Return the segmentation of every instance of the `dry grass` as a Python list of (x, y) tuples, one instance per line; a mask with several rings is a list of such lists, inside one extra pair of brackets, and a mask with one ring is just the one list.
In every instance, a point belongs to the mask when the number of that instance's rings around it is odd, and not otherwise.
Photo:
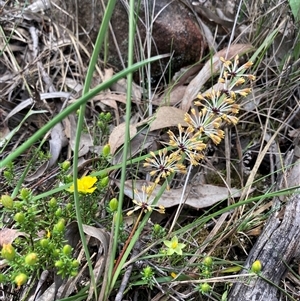
[[(246, 199), (255, 188), (254, 195), (263, 195), (275, 189), (277, 176), (283, 168), (284, 155), (286, 151), (292, 148), (297, 137), (291, 133), (299, 128), (300, 108), (300, 47), (299, 23), (295, 25), (290, 15), (287, 1), (243, 1), (239, 22), (244, 25), (238, 27), (232, 43), (249, 43), (258, 48), (272, 31), (278, 29), (279, 33), (265, 52), (255, 63), (253, 72), (257, 79), (252, 85), (253, 93), (243, 102), (239, 124), (227, 130), (225, 142), (217, 148), (213, 148), (203, 165), (194, 174), (204, 173), (211, 184), (242, 188), (247, 187), (240, 199)], [(80, 95), (90, 57), (91, 47), (85, 45), (87, 39), (77, 35), (76, 29), (73, 33), (55, 20), (51, 15), (32, 15), (15, 9), (12, 2), (2, 8), (0, 36), (2, 54), (0, 58), (0, 117), (3, 122), (8, 114), (25, 100), (32, 97), (33, 101), (10, 117), (8, 124), (2, 123), (2, 134), (9, 128), (13, 128), (20, 124), (29, 108), (48, 111), (27, 120), (0, 156), (4, 157), (7, 153), (12, 151), (65, 106)], [(228, 289), (227, 284), (235, 279), (226, 280), (222, 269), (231, 267), (230, 263), (242, 264), (248, 255), (270, 213), (272, 204), (270, 199), (262, 197), (261, 201), (232, 210), (210, 219), (197, 223), (198, 216), (204, 217), (238, 201), (231, 199), (211, 209), (197, 211), (184, 207), (175, 225), (184, 243), (189, 243), (188, 253), (194, 254), (187, 260), (180, 259), (171, 266), (168, 260), (143, 259), (144, 264), (151, 264), (161, 277), (167, 277), (171, 271), (199, 279), (199, 266), (204, 253), (215, 257), (214, 276), (219, 277), (212, 284), (216, 300)], [(192, 282), (169, 282), (156, 286), (153, 291), (148, 291), (142, 286), (137, 286), (127, 294), (128, 298), (136, 296), (153, 300), (191, 300), (191, 290), (197, 286)], [(99, 110), (111, 111), (115, 118), (112, 128), (123, 119), (123, 104), (117, 106), (119, 117), (111, 104), (90, 102), (86, 123), (87, 127), (94, 125), (96, 121), (94, 116)], [(282, 287), (296, 299), (300, 281), (290, 273), (282, 281)], [(131, 116), (141, 121), (152, 109), (137, 102)], [(27, 187), (35, 187), (48, 181), (56, 171), (56, 165), (43, 174), (43, 180), (39, 179), (29, 183)], [(26, 162), (38, 146), (34, 146), (15, 163), (19, 174), (26, 166)], [(58, 100), (54, 98), (48, 101), (42, 98), (44, 94), (58, 92), (70, 92), (69, 98)], [(219, 49), (226, 47), (230, 37), (229, 31), (215, 39)], [(101, 60), (94, 75), (95, 85), (105, 78)], [(149, 254), (155, 254), (159, 251), (156, 245), (151, 247), (146, 234), (139, 243), (148, 246)], [(145, 99), (154, 99), (158, 90), (163, 90), (168, 87), (148, 87), (148, 94)], [(167, 218), (163, 222), (164, 227), (169, 228), (176, 211), (171, 208), (167, 212)], [(71, 157), (70, 149), (63, 149), (59, 159), (60, 162)], [(3, 187), (6, 181), (2, 178), (0, 182), (3, 188), (1, 192), (11, 193), (14, 187)], [(192, 293), (194, 300), (209, 300), (208, 296), (203, 296), (199, 293)], [(13, 295), (6, 295), (7, 300), (16, 300)], [(137, 176), (146, 173), (141, 170), (139, 174), (132, 171)], [(42, 189), (50, 189), (49, 182)], [(166, 297), (163, 291), (169, 293), (171, 297)], [(245, 166), (245, 159), (251, 162)], [(147, 68), (146, 75), (151, 77)], [(143, 255), (140, 248), (139, 258)], [(164, 138), (162, 134), (157, 140)], [(32, 166), (32, 171), (38, 166)]]

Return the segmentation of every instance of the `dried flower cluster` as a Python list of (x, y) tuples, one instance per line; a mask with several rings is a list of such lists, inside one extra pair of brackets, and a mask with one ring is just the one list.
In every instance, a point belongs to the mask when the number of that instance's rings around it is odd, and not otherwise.
[[(213, 87), (210, 91), (203, 94), (199, 94), (194, 102), (194, 106), (189, 113), (185, 113), (184, 121), (187, 123), (187, 127), (183, 127), (180, 123), (178, 126), (178, 135), (170, 130), (168, 131), (169, 139), (168, 145), (173, 148), (170, 153), (167, 148), (158, 151), (157, 155), (151, 151), (151, 157), (145, 160), (144, 166), (152, 168), (150, 175), (155, 176), (154, 185), (158, 184), (162, 179), (166, 179), (172, 174), (177, 172), (182, 173), (186, 173), (186, 167), (183, 163), (185, 159), (192, 165), (198, 165), (200, 161), (204, 158), (207, 145), (210, 140), (217, 145), (224, 139), (224, 132), (221, 128), (227, 125), (234, 125), (238, 123), (239, 104), (236, 102), (239, 96), (246, 97), (252, 90), (248, 87), (244, 87), (246, 80), (254, 81), (255, 76), (243, 73), (253, 65), (252, 61), (239, 66), (239, 57), (235, 56), (234, 62), (220, 58), (224, 68), (222, 75), (219, 79), (219, 85), (222, 88), (216, 91)], [(144, 201), (142, 202), (134, 200), (134, 202), (137, 206), (134, 210), (140, 208), (149, 210)], [(143, 189), (148, 191), (147, 197), (148, 199), (155, 187), (150, 187)]]
[(185, 172), (185, 168), (182, 163), (178, 164), (182, 159), (183, 153), (186, 159), (193, 165), (198, 165), (200, 160), (204, 158), (204, 152), (207, 146), (207, 142), (210, 140), (215, 144), (219, 144), (224, 137), (224, 133), (222, 126), (231, 124), (235, 125), (238, 121), (237, 115), (239, 111), (239, 104), (236, 103), (238, 96), (247, 96), (251, 91), (250, 87), (240, 88), (246, 81), (246, 79), (253, 80), (256, 78), (252, 75), (244, 75), (243, 72), (251, 67), (253, 63), (249, 62), (239, 67), (239, 59), (237, 55), (233, 62), (221, 58), (224, 67), (224, 71), (219, 81), (222, 85), (222, 89), (217, 91), (213, 89), (203, 94), (199, 94), (190, 113), (185, 114), (185, 121), (189, 126), (186, 128), (179, 124), (178, 129), (179, 134), (177, 135), (170, 130), (168, 132), (170, 140), (168, 144), (174, 148), (172, 154), (168, 156), (166, 150), (160, 151), (158, 158), (155, 154), (151, 153), (153, 158), (146, 159), (145, 166), (150, 166), (154, 168), (150, 175), (157, 175), (156, 182), (174, 172)]

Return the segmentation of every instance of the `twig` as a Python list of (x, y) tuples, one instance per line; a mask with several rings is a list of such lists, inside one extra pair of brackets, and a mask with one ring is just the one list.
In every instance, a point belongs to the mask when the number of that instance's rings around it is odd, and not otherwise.
[[(116, 301), (122, 301), (123, 299), (123, 294), (126, 288), (130, 278), (133, 267), (133, 264), (131, 264), (126, 270), (126, 272), (125, 272), (121, 283), (117, 294), (115, 300)], [(132, 257), (138, 255), (139, 251), (140, 244), (137, 242), (134, 247), (132, 253)]]

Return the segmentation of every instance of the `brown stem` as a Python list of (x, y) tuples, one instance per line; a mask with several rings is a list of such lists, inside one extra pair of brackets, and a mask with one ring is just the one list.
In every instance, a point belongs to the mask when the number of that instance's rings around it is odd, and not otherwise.
[(136, 222), (135, 223), (133, 229), (132, 229), (130, 234), (124, 245), (122, 250), (114, 266), (113, 272), (112, 273), (112, 277), (115, 274), (116, 270), (119, 265), (122, 258), (123, 257), (126, 250), (137, 228), (143, 212), (143, 210), (141, 210), (141, 211)]

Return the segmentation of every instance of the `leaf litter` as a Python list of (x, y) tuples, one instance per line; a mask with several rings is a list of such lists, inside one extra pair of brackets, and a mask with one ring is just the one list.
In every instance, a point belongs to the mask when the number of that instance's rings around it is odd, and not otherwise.
[[(130, 140), (132, 152), (130, 156), (134, 156), (146, 150), (155, 149), (155, 144), (160, 142), (165, 128), (176, 126), (179, 122), (184, 126), (184, 114), (191, 106), (192, 101), (200, 90), (206, 88), (205, 83), (216, 73), (221, 69), (217, 60), (221, 55), (225, 57), (227, 48), (216, 53), (207, 62), (194, 79), (190, 79), (171, 89), (161, 96), (154, 95), (153, 105), (160, 106), (154, 115), (145, 120), (142, 115), (139, 122), (134, 122), (130, 126)], [(15, 104), (11, 94), (17, 87), (27, 81), (27, 75), (23, 77), (17, 64), (13, 63), (4, 73), (0, 75), (2, 97), (7, 97), (7, 107), (1, 108), (1, 113), (4, 117), (2, 136), (0, 140), (1, 146), (9, 142), (17, 132), (21, 130), (30, 132), (24, 124), (23, 115), (29, 106), (35, 105), (34, 110), (29, 113), (43, 115), (51, 119), (50, 112), (47, 107), (40, 109), (31, 97), (24, 95), (19, 104)], [(121, 161), (125, 130), (121, 108), (126, 102), (126, 80), (121, 80), (116, 85), (94, 97), (90, 104), (92, 108), (101, 111), (113, 110), (115, 117), (116, 125), (110, 135), (109, 139), (116, 163)], [(198, 183), (198, 185), (189, 184), (184, 195), (184, 204), (197, 210), (211, 206), (229, 197), (239, 197), (241, 193), (240, 189), (223, 187), (216, 185)], [(76, 116), (74, 115), (63, 120), (63, 128), (52, 129), (48, 146), (52, 158), (26, 180), (34, 181), (54, 166), (61, 155), (65, 144), (65, 135), (68, 139), (69, 147), (68, 153), (72, 153), (74, 142), (74, 130), (77, 124)], [(59, 63), (57, 57), (63, 57), (70, 62), (77, 62), (74, 58), (65, 54), (63, 48), (72, 47), (73, 41), (77, 42), (75, 37), (60, 37), (55, 41), (45, 40), (44, 52), (40, 52), (42, 48), (31, 47), (32, 53), (26, 59), (38, 71), (38, 65), (33, 63), (38, 53), (46, 69), (56, 68)], [(79, 76), (69, 75), (64, 78), (59, 78), (57, 82), (67, 86), (66, 90), (72, 93), (58, 92), (57, 97), (49, 90), (50, 85), (44, 77), (40, 83), (39, 90), (48, 92), (39, 94), (40, 101), (56, 99), (57, 105), (54, 111), (59, 110), (62, 106), (75, 101), (82, 88), (83, 73)], [(94, 242), (99, 253), (95, 255), (98, 259), (94, 268), (96, 276), (101, 278), (107, 250), (108, 239), (100, 228), (84, 226), (86, 234), (94, 236)], [(168, 208), (180, 205), (180, 196), (183, 192), (183, 188), (174, 188), (164, 192), (158, 203)], [(94, 160), (84, 159), (90, 156), (91, 147), (95, 148), (90, 134), (84, 133), (81, 138), (80, 159), (84, 162), (91, 162)], [(2, 53), (6, 60), (14, 63), (14, 55), (18, 52), (24, 52), (25, 47), (20, 44), (10, 42), (9, 48)], [(30, 44), (32, 35), (18, 25), (12, 36), (12, 42), (17, 41)], [(259, 91), (255, 92), (254, 99), (247, 99), (249, 106), (243, 107), (250, 113), (260, 109), (264, 103)], [(254, 50), (251, 44), (237, 44), (230, 47), (228, 51), (228, 60), (238, 54)], [(124, 192), (130, 198), (134, 198), (133, 191), (134, 187), (140, 190), (145, 181), (137, 180), (134, 185), (128, 179)], [(75, 285), (83, 275), (83, 268), (76, 279), (64, 286), (64, 292), (60, 292), (60, 296), (67, 296), (75, 290)], [(136, 106), (142, 111), (142, 89), (135, 84), (132, 99)], [(12, 241), (21, 234), (17, 232), (1, 232), (14, 229), (2, 229), (0, 234), (7, 241)], [(41, 22), (43, 18), (26, 10), (25, 14), (18, 16), (30, 21)], [(99, 76), (102, 81), (113, 76), (113, 70), (104, 70), (104, 77), (98, 68)], [(87, 51), (82, 44), (74, 43), (77, 53)], [(296, 139), (299, 135), (297, 129), (289, 128), (290, 136)], [(56, 60), (48, 55), (53, 50), (57, 51)], [(49, 291), (38, 298), (45, 301)], [(284, 50), (280, 49), (280, 55), (285, 54)], [(80, 74), (80, 68), (73, 74)], [(172, 107), (180, 103), (180, 108)], [(218, 225), (216, 232), (223, 227)], [(85, 60), (79, 59), (80, 65)], [(8, 107), (14, 103), (13, 109)], [(67, 74), (64, 69), (61, 74)], [(56, 295), (54, 288), (52, 296)], [(213, 40), (212, 45), (217, 46)], [(226, 18), (221, 15), (221, 20)], [(263, 209), (269, 208), (270, 204)], [(257, 215), (261, 213), (258, 209)], [(218, 24), (228, 24), (223, 22)], [(203, 253), (206, 248), (202, 248)]]
[[(183, 196), (184, 201), (184, 205), (192, 207), (196, 209), (206, 208), (207, 207), (212, 206), (221, 201), (226, 200), (229, 198), (237, 198), (241, 196), (241, 190), (233, 188), (229, 189), (225, 187), (207, 184), (198, 184), (194, 184), (188, 185)], [(166, 207), (164, 208), (169, 208), (174, 206), (181, 205), (181, 197), (184, 191), (182, 186), (182, 188), (172, 188), (169, 190), (165, 190), (159, 199), (157, 204)], [(133, 200), (135, 198), (134, 189), (136, 189), (141, 194), (142, 190), (142, 186), (146, 183), (142, 180), (137, 180), (133, 182), (132, 180), (127, 180), (125, 183), (125, 188), (124, 193)], [(161, 187), (160, 185), (156, 185), (153, 194), (153, 198), (158, 194)], [(146, 181), (147, 186), (155, 183), (147, 182)]]

